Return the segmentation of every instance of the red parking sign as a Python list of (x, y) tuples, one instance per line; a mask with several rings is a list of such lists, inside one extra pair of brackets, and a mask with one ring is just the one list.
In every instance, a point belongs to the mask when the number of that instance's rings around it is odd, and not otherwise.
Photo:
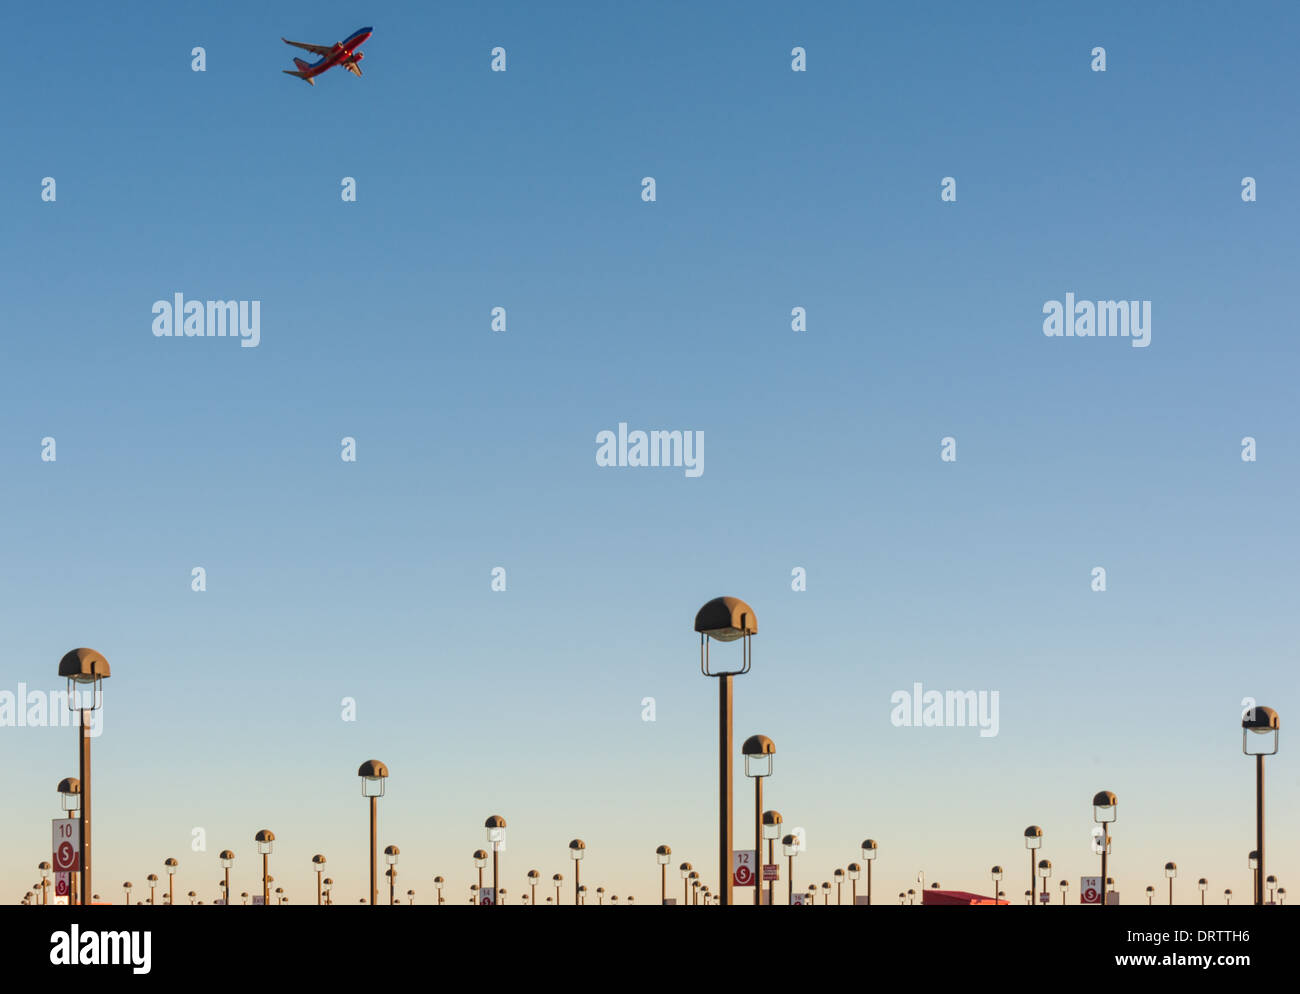
[(63, 872), (79, 872), (80, 827), (78, 819), (72, 818), (52, 820), (53, 831), (52, 852), (53, 870)]

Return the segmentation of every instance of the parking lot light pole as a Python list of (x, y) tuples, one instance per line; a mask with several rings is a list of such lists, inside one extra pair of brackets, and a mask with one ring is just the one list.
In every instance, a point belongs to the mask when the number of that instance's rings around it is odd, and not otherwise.
[(585, 855), (586, 849), (586, 843), (581, 838), (574, 838), (569, 844), (569, 853), (574, 867), (574, 880), (575, 906), (579, 904), (580, 864)]
[(867, 866), (867, 902), (869, 907), (872, 903), (872, 867), (878, 852), (878, 845), (874, 839), (865, 839), (861, 846), (861, 854)]
[(111, 671), (106, 659), (93, 649), (79, 648), (68, 652), (60, 661), (58, 675), (67, 679), (67, 707), (76, 714), (75, 727), (79, 727), (79, 778), (82, 797), (80, 808), (80, 843), (81, 905), (92, 904), (91, 807), (91, 748), (90, 741), (93, 731), (93, 712), (101, 708), (103, 680), (110, 677)]
[(666, 870), (671, 858), (671, 847), (665, 844), (656, 847), (656, 860), (661, 870), (661, 905), (666, 905)]
[(263, 867), (263, 906), (269, 906), (270, 892), (269, 885), (271, 881), (269, 873), (269, 856), (272, 852), (275, 837), (272, 831), (264, 829), (255, 834), (255, 840), (257, 851), (262, 857)]
[(370, 845), (369, 849), (370, 885), (369, 902), (372, 906), (377, 904), (378, 884), (377, 861), (377, 799), (384, 795), (389, 770), (383, 762), (371, 758), (359, 766), (358, 775), (361, 779), (363, 796), (369, 798), (369, 813)]
[(501, 815), (491, 815), (485, 822), (486, 839), (490, 845), (492, 854), (494, 903), (501, 903), (501, 893), (499, 889), (499, 852), (505, 847), (506, 833), (506, 821)]
[[(775, 854), (775, 845), (782, 835), (783, 818), (780, 812), (775, 810), (763, 811), (762, 818), (762, 827), (763, 837), (767, 842), (767, 857), (765, 862), (760, 851), (757, 858), (760, 864), (777, 866)], [(774, 906), (775, 879), (768, 880), (768, 906)], [(761, 875), (756, 882), (756, 887), (761, 885)]]
[(1034, 903), (1033, 896), (1036, 891), (1034, 852), (1042, 846), (1043, 833), (1041, 827), (1034, 825), (1029, 825), (1024, 832), (1025, 845), (1029, 853), (1031, 907)]
[(313, 867), (317, 876), (317, 903), (320, 907), (323, 903), (323, 881), (322, 876), (325, 868), (326, 858), (323, 854), (317, 854), (312, 857)]
[[(80, 781), (76, 778), (63, 778), (59, 783), (57, 789), (61, 799), (61, 805), (65, 818), (77, 818), (81, 802), (80, 789)], [(80, 901), (80, 893), (78, 883), (78, 873), (74, 871), (70, 873), (69, 900), (69, 905), (78, 905)]]
[(1268, 707), (1257, 706), (1247, 710), (1243, 716), (1243, 754), (1254, 756), (1256, 761), (1256, 845), (1257, 861), (1255, 895), (1255, 903), (1260, 906), (1263, 902), (1263, 882), (1265, 874), (1264, 791), (1264, 757), (1277, 753), (1280, 723), (1277, 711)]
[(164, 860), (164, 864), (168, 878), (168, 905), (174, 905), (174, 877), (178, 868), (178, 861), (174, 858), (168, 858)]
[[(751, 638), (757, 631), (757, 622), (752, 608), (742, 600), (732, 597), (718, 597), (708, 602), (697, 612), (694, 628), (701, 638), (701, 670), (704, 675), (719, 679), (719, 885), (718, 904), (725, 907), (733, 905), (732, 862), (733, 761), (732, 754), (733, 677), (749, 672), (751, 665)], [(730, 642), (736, 640), (742, 641), (742, 667), (736, 670), (714, 672), (710, 667), (709, 641)]]

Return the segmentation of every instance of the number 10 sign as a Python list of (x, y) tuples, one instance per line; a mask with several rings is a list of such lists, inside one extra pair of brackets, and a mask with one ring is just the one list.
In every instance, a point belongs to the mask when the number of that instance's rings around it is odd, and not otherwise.
[(52, 857), (53, 869), (58, 872), (79, 872), (80, 832), (79, 820), (74, 818), (53, 819)]

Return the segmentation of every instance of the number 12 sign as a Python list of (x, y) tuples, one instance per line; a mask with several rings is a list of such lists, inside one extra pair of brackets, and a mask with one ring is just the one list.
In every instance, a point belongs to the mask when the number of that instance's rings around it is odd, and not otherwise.
[(750, 887), (755, 885), (756, 879), (755, 875), (757, 863), (755, 850), (734, 850), (733, 855), (733, 886), (740, 887)]
[(52, 842), (52, 852), (53, 870), (60, 872), (79, 872), (80, 832), (79, 820), (74, 818), (52, 820), (53, 837)]

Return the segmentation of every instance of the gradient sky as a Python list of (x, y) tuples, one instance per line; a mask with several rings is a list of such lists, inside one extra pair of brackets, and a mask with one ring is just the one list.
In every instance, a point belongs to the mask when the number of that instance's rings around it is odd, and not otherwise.
[[(995, 861), (1018, 900), (1027, 874), (1022, 829), (1040, 823), (1056, 879), (1092, 873), (1090, 796), (1107, 787), (1121, 799), (1111, 867), (1127, 904), (1176, 859), (1179, 897), (1192, 901), (1198, 875), (1247, 901), (1255, 778), (1239, 747), (1242, 698), (1276, 706), (1287, 726), (1297, 713), (1295, 300), (1295, 5), (1090, 4), (1079, 8), (749, 4), (348, 4), (31, 5), (7, 54), (0, 257), (7, 308), (0, 363), (0, 690), (56, 689), (60, 655), (89, 644), (111, 660), (103, 735), (94, 742), (96, 890), (112, 898), (177, 856), (179, 889), (214, 898), (220, 848), (236, 850), (235, 889), (256, 890), (255, 830), (277, 832), (272, 871), (296, 904), (312, 899), (311, 854), (325, 852), (341, 903), (365, 894), (366, 812), (355, 771), (370, 756), (391, 766), (379, 841), (400, 845), (399, 887), (429, 901), (435, 873), (463, 901), (488, 814), (507, 818), (506, 886), (518, 895), (527, 869), (569, 875), (566, 841), (587, 840), (583, 881), (647, 903), (658, 891), (653, 848), (664, 841), (716, 883), (716, 685), (699, 674), (694, 611), (719, 593), (745, 597), (760, 618), (752, 672), (736, 682), (736, 739), (765, 732), (779, 750), (766, 799), (809, 837), (795, 883), (824, 880), (878, 839), (877, 896), (926, 880), (984, 892)], [(0, 728), (11, 816), (0, 829), (0, 900), (19, 900), (48, 854), (57, 780), (77, 770), (72, 729)], [(260, 299), (262, 344), (153, 337), (151, 305), (179, 291), (192, 299)], [(596, 467), (595, 435), (620, 423), (705, 432), (705, 472)], [(1152, 343), (1043, 337), (1041, 307), (1065, 296), (1152, 300)], [(998, 690), (1001, 733), (893, 727), (889, 695), (919, 681), (928, 689)], [(1300, 887), (1296, 751), (1286, 735), (1269, 769), (1269, 871)], [(280, 73), (295, 53), (279, 37), (328, 44), (373, 24), (361, 80), (335, 68), (310, 87)], [(751, 785), (737, 762), (737, 846), (750, 838)], [(958, 203), (940, 203), (941, 177), (957, 178)], [(492, 307), (508, 307), (509, 331), (489, 331)], [(790, 331), (791, 307), (807, 307), (809, 332)], [(340, 202), (341, 177), (357, 178), (358, 203)], [(940, 438), (957, 438), (958, 462), (940, 462)], [(507, 47), (508, 72), (488, 71), (495, 45)], [(1257, 178), (1259, 202), (1241, 202), (1242, 176)], [(357, 463), (339, 460), (341, 437), (357, 438)], [(790, 72), (793, 46), (807, 48), (808, 72)], [(658, 202), (641, 202), (641, 177), (656, 177)], [(57, 463), (40, 461), (42, 437), (57, 438)], [(508, 591), (490, 591), (492, 567), (508, 569)], [(1258, 439), (1258, 462), (1240, 460), (1244, 435)], [(207, 569), (207, 592), (190, 591), (191, 567)], [(1106, 46), (1108, 71), (1089, 71), (1095, 45)], [(57, 203), (40, 201), (43, 176), (57, 179)], [(207, 72), (189, 70), (193, 46), (206, 47)], [(807, 592), (789, 589), (794, 566), (808, 569)]]

